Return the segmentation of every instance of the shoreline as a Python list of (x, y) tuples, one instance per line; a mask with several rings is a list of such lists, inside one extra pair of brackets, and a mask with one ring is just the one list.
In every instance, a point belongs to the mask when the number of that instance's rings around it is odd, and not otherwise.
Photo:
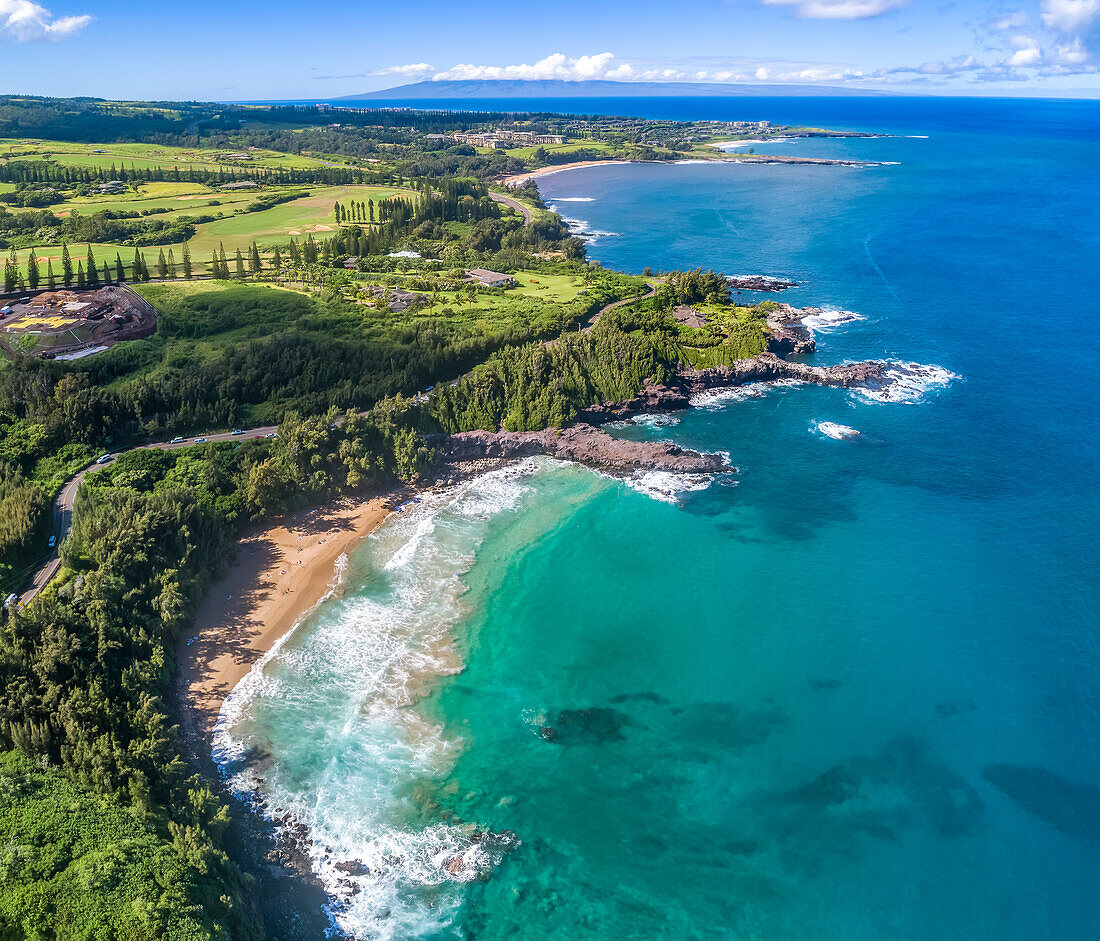
[(342, 589), (345, 575), (341, 561), (390, 516), (397, 494), (387, 493), (361, 500), (346, 499), (279, 517), (249, 531), (238, 541), (238, 553), (227, 573), (212, 584), (196, 612), (193, 625), (178, 641), (177, 660), (185, 718), (208, 749), (223, 705), (229, 695), (281, 638), (297, 627), (323, 600)]

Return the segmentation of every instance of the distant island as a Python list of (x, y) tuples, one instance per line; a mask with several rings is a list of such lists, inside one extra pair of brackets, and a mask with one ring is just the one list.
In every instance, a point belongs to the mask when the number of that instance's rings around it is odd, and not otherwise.
[(332, 101), (494, 98), (586, 98), (685, 97), (806, 96), (821, 97), (844, 96), (876, 96), (882, 93), (864, 89), (818, 85), (645, 82), (536, 80), (427, 80), (386, 89), (337, 98)]

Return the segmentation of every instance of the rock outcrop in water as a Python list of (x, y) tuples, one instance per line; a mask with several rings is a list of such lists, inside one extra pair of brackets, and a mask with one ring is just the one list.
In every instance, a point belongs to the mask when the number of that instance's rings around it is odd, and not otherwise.
[(445, 462), (457, 462), (486, 458), (511, 459), (543, 455), (576, 462), (617, 475), (628, 474), (638, 470), (656, 470), (682, 474), (718, 473), (731, 470), (721, 455), (704, 454), (669, 443), (632, 441), (616, 438), (590, 424), (581, 422), (562, 430), (553, 429), (531, 432), (503, 432), (472, 431), (429, 440), (440, 449)]
[(783, 360), (772, 352), (765, 352), (751, 358), (739, 361), (730, 366), (720, 366), (702, 370), (684, 368), (665, 385), (648, 382), (639, 395), (627, 401), (601, 404), (586, 409), (577, 416), (580, 420), (597, 424), (621, 419), (643, 412), (676, 410), (689, 407), (691, 396), (711, 389), (736, 387), (754, 382), (786, 380), (849, 388), (855, 387), (878, 388), (888, 381), (886, 374), (887, 364), (878, 360), (821, 367)]
[(765, 275), (736, 275), (727, 277), (730, 287), (735, 290), (746, 290), (766, 292), (777, 292), (796, 286), (797, 282), (790, 281)]
[(812, 353), (816, 350), (816, 343), (810, 331), (803, 322), (806, 311), (781, 303), (776, 309), (768, 313), (766, 323), (769, 335), (768, 342), (769, 351), (780, 356), (792, 354), (801, 355)]

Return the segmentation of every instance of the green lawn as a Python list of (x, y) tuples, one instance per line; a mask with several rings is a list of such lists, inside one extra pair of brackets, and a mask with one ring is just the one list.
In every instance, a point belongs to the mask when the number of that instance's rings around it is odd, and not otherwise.
[[(145, 169), (161, 167), (186, 169), (191, 168), (210, 169), (220, 167), (309, 168), (327, 166), (328, 162), (310, 157), (285, 154), (269, 150), (241, 151), (227, 148), (213, 149), (172, 147), (152, 144), (126, 144), (76, 143), (19, 139), (0, 139), (0, 159), (46, 159), (64, 165), (110, 169), (110, 166)], [(230, 154), (247, 153), (249, 160), (228, 159)]]

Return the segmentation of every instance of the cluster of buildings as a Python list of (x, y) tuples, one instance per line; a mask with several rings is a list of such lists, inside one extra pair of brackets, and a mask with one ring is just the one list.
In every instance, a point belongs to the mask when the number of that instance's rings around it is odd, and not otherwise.
[(451, 135), (434, 134), (426, 136), (429, 140), (454, 141), (468, 144), (472, 146), (494, 149), (506, 149), (510, 147), (561, 144), (567, 142), (564, 136), (527, 131), (505, 130), (496, 130), (487, 132), (457, 132)]

